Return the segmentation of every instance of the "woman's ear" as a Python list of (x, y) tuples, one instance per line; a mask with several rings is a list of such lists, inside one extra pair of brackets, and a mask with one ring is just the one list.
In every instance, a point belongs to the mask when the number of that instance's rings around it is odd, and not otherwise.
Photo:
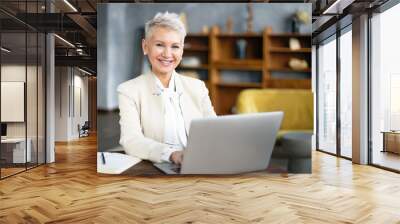
[(147, 55), (148, 49), (147, 50), (148, 47), (145, 39), (142, 39), (142, 48), (144, 55)]

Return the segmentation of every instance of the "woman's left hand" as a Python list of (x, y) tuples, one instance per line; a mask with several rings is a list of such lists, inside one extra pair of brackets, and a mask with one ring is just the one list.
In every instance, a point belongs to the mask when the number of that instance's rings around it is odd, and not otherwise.
[(172, 153), (170, 157), (170, 160), (174, 163), (180, 165), (182, 163), (183, 157), (183, 151), (176, 151)]

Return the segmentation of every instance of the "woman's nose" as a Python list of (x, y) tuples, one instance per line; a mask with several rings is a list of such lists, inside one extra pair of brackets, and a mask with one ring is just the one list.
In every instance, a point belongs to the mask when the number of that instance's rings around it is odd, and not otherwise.
[(165, 47), (162, 53), (162, 56), (165, 57), (169, 57), (173, 54), (170, 53), (172, 52), (170, 48), (169, 47)]

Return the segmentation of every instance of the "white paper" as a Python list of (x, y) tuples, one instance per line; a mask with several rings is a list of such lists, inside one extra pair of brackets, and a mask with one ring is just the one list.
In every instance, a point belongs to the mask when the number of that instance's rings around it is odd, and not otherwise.
[(101, 156), (101, 152), (97, 152), (97, 172), (99, 173), (112, 174), (120, 174), (141, 161), (141, 159), (131, 156), (125, 154), (117, 153), (104, 152), (105, 162), (106, 162), (104, 165)]

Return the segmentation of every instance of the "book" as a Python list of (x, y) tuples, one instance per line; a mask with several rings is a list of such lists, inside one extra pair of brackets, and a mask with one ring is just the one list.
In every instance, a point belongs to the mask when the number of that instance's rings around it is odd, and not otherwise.
[[(120, 153), (107, 152), (98, 152), (97, 155), (97, 171), (98, 173), (111, 174), (120, 174), (131, 167), (135, 165), (141, 161), (139, 158)], [(103, 163), (102, 153), (103, 153), (105, 163)]]

